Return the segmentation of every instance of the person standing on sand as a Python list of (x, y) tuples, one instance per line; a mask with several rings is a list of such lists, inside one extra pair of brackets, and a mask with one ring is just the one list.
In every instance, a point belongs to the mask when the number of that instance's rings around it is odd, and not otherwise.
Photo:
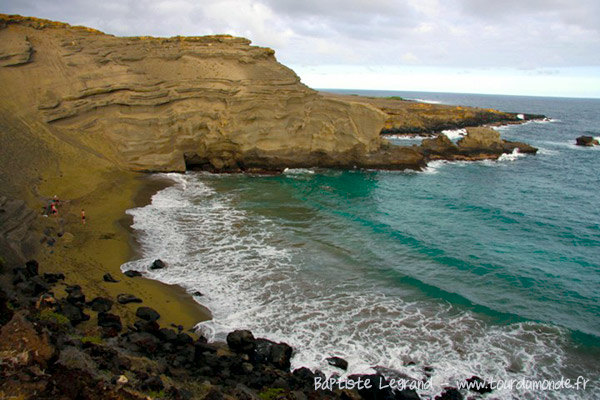
[(81, 216), (82, 224), (84, 225), (86, 224), (86, 220), (85, 211), (83, 208), (81, 211)]
[(51, 205), (51, 211), (52, 215), (57, 216), (58, 216), (58, 210), (56, 206), (56, 203), (53, 202)]

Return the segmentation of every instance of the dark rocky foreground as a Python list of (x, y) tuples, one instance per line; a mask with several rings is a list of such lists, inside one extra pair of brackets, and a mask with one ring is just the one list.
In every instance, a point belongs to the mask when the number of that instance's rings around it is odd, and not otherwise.
[[(204, 337), (186, 334), (181, 327), (169, 328), (159, 326), (160, 315), (150, 307), (137, 307), (137, 321), (131, 326), (123, 326), (120, 316), (112, 313), (113, 299), (103, 298), (87, 299), (79, 286), (66, 284), (62, 273), (38, 274), (38, 262), (31, 260), (22, 267), (2, 272), (0, 295), (0, 328), (2, 340), (0, 344), (0, 398), (45, 399), (307, 399), (420, 399), (413, 389), (400, 390), (380, 374), (350, 376), (354, 388), (327, 379), (320, 371), (312, 372), (304, 367), (290, 372), (290, 362), (294, 349), (288, 345), (254, 337), (250, 331), (236, 331), (229, 334), (226, 343), (208, 343)], [(463, 399), (463, 394), (454, 388), (447, 388), (437, 399)], [(332, 365), (348, 366), (343, 359), (331, 357)], [(54, 295), (54, 289), (66, 291), (67, 295), (62, 298)], [(315, 381), (330, 383), (315, 390)], [(480, 393), (487, 393), (484, 387)]]

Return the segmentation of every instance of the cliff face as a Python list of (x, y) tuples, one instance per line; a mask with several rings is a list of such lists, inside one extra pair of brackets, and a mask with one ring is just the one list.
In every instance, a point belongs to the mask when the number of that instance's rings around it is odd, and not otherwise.
[(302, 84), (293, 71), (277, 62), (272, 49), (250, 46), (249, 40), (227, 36), (156, 38), (125, 38), (110, 36), (94, 30), (30, 18), (0, 15), (0, 75), (2, 102), (16, 105), (15, 116), (27, 123), (40, 122), (50, 134), (76, 148), (131, 170), (184, 171), (186, 162), (219, 170), (239, 167), (276, 158), (283, 163), (300, 164), (300, 157), (324, 154), (332, 162), (346, 163), (348, 155), (377, 151), (381, 143), (379, 136), (386, 115), (372, 106), (326, 98)]

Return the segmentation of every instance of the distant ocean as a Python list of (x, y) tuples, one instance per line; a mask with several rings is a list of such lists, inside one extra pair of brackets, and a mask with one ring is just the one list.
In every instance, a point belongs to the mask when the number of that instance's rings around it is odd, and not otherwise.
[[(204, 173), (166, 174), (175, 184), (155, 194), (149, 206), (129, 210), (144, 258), (122, 266), (144, 271), (156, 257), (170, 265), (167, 269), (148, 272), (151, 277), (205, 294), (198, 300), (212, 311), (214, 319), (198, 326), (210, 340), (224, 340), (226, 333), (239, 328), (249, 329), (257, 336), (287, 342), (296, 349), (292, 369), (304, 366), (331, 374), (344, 372), (328, 365), (324, 358), (337, 355), (349, 361), (348, 373), (374, 373), (373, 366), (395, 370), (416, 379), (428, 379), (433, 387), (420, 391), (421, 396), (437, 395), (443, 388), (476, 375), (488, 380), (531, 381), (589, 378), (586, 388), (538, 392), (524, 389), (496, 390), (491, 398), (557, 398), (590, 399), (600, 397), (600, 148), (575, 147), (575, 138), (582, 135), (600, 136), (600, 100), (406, 92), (336, 91), (371, 96), (400, 96), (408, 99), (547, 115), (551, 121), (499, 127), (504, 139), (523, 141), (540, 148), (537, 156), (504, 155), (500, 160), (466, 163), (433, 162), (424, 172), (289, 170), (280, 176), (214, 175)], [(398, 145), (411, 143), (394, 138)]]

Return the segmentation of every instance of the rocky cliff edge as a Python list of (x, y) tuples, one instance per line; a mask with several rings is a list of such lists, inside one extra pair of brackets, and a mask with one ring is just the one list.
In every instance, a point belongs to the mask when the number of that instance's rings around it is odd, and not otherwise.
[[(214, 170), (236, 170), (256, 166), (336, 166), (371, 165), (380, 158), (363, 156), (379, 152), (382, 142), (380, 135), (386, 115), (371, 105), (328, 98), (305, 86), (294, 72), (276, 61), (273, 49), (250, 46), (250, 40), (225, 35), (163, 38), (143, 37), (116, 37), (91, 29), (27, 17), (0, 15), (0, 90), (3, 108), (9, 111), (9, 117), (29, 126), (37, 123), (35, 133), (46, 141), (59, 141), (74, 149), (126, 169), (141, 171), (184, 171), (187, 164)], [(401, 154), (386, 157), (385, 164), (420, 165), (422, 156), (406, 148)]]

